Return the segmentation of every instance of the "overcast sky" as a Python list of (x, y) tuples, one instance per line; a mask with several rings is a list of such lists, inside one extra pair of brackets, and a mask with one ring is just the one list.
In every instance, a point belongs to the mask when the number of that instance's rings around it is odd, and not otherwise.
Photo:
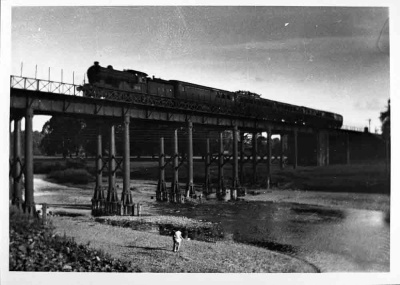
[[(372, 131), (380, 127), (379, 115), (385, 108), (390, 95), (389, 80), (389, 51), (388, 22), (389, 12), (387, 8), (295, 7), (161, 7), (12, 7), (12, 73), (18, 75), (23, 61), (23, 76), (33, 76), (38, 64), (38, 78), (47, 78), (51, 66), (51, 80), (60, 80), (62, 68), (64, 82), (72, 82), (72, 72), (75, 71), (75, 83), (81, 83), (86, 69), (98, 60), (102, 66), (112, 65), (116, 69), (128, 68), (142, 71), (160, 78), (180, 80), (233, 91), (246, 90), (261, 94), (264, 98), (338, 113), (344, 115), (344, 124), (359, 127), (367, 126), (370, 118)], [(40, 130), (44, 119), (35, 118), (34, 128)]]

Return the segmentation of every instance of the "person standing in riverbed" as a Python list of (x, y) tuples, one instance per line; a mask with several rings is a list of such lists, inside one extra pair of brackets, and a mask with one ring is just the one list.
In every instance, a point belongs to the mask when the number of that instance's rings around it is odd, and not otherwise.
[(173, 232), (173, 251), (175, 252), (179, 251), (180, 246), (182, 239), (182, 233), (178, 230), (174, 231)]

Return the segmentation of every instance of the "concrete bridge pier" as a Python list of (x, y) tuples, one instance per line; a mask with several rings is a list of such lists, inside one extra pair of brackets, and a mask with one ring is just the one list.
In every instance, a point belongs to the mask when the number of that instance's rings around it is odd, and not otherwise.
[(195, 193), (194, 189), (193, 176), (193, 140), (192, 136), (193, 130), (193, 125), (192, 123), (189, 119), (187, 122), (188, 137), (187, 142), (188, 142), (187, 149), (187, 181), (185, 197), (187, 198), (192, 197)]
[(345, 163), (349, 165), (350, 163), (350, 144), (349, 135), (347, 132), (345, 135), (345, 153), (346, 151), (345, 159)]
[(218, 169), (218, 178), (217, 197), (221, 197), (225, 196), (226, 192), (226, 190), (224, 182), (224, 155), (223, 136), (223, 131), (220, 131), (219, 134), (219, 150)]
[(173, 180), (171, 184), (171, 196), (170, 201), (180, 203), (181, 201), (181, 193), (179, 183), (178, 168), (179, 170), (179, 163), (178, 142), (178, 129), (174, 129), (173, 142)]
[(258, 133), (257, 132), (253, 132), (252, 137), (252, 156), (253, 162), (253, 182), (254, 184), (257, 183), (258, 178), (257, 173), (258, 153), (258, 146), (257, 137)]
[(325, 151), (326, 155), (325, 164), (326, 166), (330, 165), (330, 137), (328, 131), (326, 134), (326, 144)]
[(237, 196), (237, 192), (238, 192), (240, 187), (239, 174), (238, 153), (238, 127), (236, 124), (233, 129), (233, 157), (232, 178), (231, 200), (236, 200)]
[(130, 118), (127, 114), (124, 117), (124, 124), (123, 143), (124, 147), (123, 152), (123, 188), (121, 196), (121, 207), (122, 211), (121, 215), (133, 215), (134, 211), (133, 210), (133, 201), (130, 189), (130, 136), (129, 134)]
[(206, 147), (205, 166), (205, 176), (204, 191), (206, 195), (211, 193), (212, 191), (211, 179), (210, 174), (211, 155), (210, 146), (210, 139), (208, 136), (206, 139)]
[(245, 136), (244, 132), (240, 132), (240, 143), (239, 147), (240, 151), (239, 173), (239, 180), (243, 183), (244, 183), (244, 179), (245, 175), (244, 170), (244, 142)]
[(96, 215), (99, 214), (103, 214), (105, 211), (105, 204), (104, 191), (102, 185), (102, 173), (104, 165), (103, 166), (102, 145), (102, 129), (100, 125), (98, 126), (97, 135), (97, 144), (96, 167), (96, 183), (94, 193), (92, 200), (92, 214)]
[(164, 139), (162, 136), (160, 139), (160, 145), (159, 166), (159, 179), (156, 194), (156, 200), (159, 201), (168, 201), (170, 198), (168, 194), (165, 179), (165, 160), (164, 143)]
[(324, 131), (318, 131), (316, 134), (317, 139), (316, 156), (317, 166), (329, 165), (329, 133), (328, 133)]
[(21, 209), (23, 204), (22, 195), (22, 177), (23, 173), (22, 170), (21, 137), (21, 117), (14, 118), (14, 137), (13, 148), (12, 171), (11, 169), (13, 184), (12, 182), (13, 191), (11, 199), (12, 199), (12, 204)]
[(271, 139), (272, 133), (272, 128), (270, 127), (268, 127), (267, 132), (267, 171), (266, 184), (266, 188), (269, 189), (270, 189), (271, 179), (271, 165), (272, 147)]
[(35, 206), (34, 199), (33, 176), (33, 132), (32, 127), (33, 115), (33, 110), (31, 107), (27, 107), (25, 113), (25, 201), (23, 206), (24, 212), (30, 215), (34, 216), (36, 211)]
[(280, 136), (280, 159), (279, 163), (280, 165), (280, 169), (283, 170), (284, 168), (284, 140), (286, 136), (284, 135), (286, 134), (281, 133)]
[(298, 165), (298, 131), (299, 130), (295, 129), (293, 131), (293, 164), (293, 168), (296, 169)]
[(118, 214), (118, 197), (117, 192), (115, 188), (115, 176), (116, 168), (115, 153), (116, 155), (115, 148), (115, 126), (112, 122), (109, 128), (110, 136), (109, 147), (109, 151), (108, 170), (109, 174), (108, 175), (108, 187), (106, 205), (106, 210), (107, 214)]
[[(14, 199), (14, 160), (13, 147), (10, 141), (9, 146), (9, 199), (9, 203), (12, 204), (12, 202)], [(10, 113), (9, 130), (9, 137), (11, 140), (11, 138), (13, 135), (12, 130), (11, 132), (11, 127), (13, 123), (13, 118), (12, 120), (11, 115)]]

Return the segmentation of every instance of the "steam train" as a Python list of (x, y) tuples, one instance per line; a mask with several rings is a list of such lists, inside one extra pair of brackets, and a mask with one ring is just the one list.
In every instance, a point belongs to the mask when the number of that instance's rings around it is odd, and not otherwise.
[(112, 66), (104, 67), (100, 66), (98, 61), (86, 71), (89, 83), (81, 87), (85, 96), (113, 100), (156, 105), (164, 107), (190, 109), (197, 111), (237, 115), (269, 120), (278, 122), (323, 128), (341, 128), (344, 118), (338, 114), (279, 102), (263, 98), (258, 94), (247, 91), (239, 91), (233, 92), (176, 80), (165, 80), (158, 78), (150, 77), (144, 72), (129, 69), (121, 71), (115, 70)]

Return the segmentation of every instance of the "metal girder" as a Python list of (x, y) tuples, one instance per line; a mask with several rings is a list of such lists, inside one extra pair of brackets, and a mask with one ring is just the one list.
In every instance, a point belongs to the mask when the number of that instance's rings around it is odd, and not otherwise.
[[(236, 114), (231, 115), (212, 112), (199, 111), (179, 109), (174, 109), (167, 106), (163, 107), (107, 100), (96, 98), (58, 94), (40, 91), (19, 89), (11, 88), (10, 105), (12, 113), (22, 110), (29, 106), (33, 109), (35, 114), (44, 115), (53, 115), (60, 114), (72, 116), (79, 115), (83, 117), (97, 117), (120, 118), (128, 115), (132, 119), (185, 123), (189, 118), (193, 124), (225, 128), (227, 129), (237, 125), (240, 130), (249, 132), (256, 131), (261, 132), (271, 127), (276, 132), (292, 132), (294, 128), (303, 133), (312, 133), (317, 130), (308, 126), (296, 125), (292, 125), (287, 123), (275, 122), (248, 117), (241, 116)], [(327, 131), (334, 133), (353, 132), (355, 131), (344, 130), (328, 129)]]

